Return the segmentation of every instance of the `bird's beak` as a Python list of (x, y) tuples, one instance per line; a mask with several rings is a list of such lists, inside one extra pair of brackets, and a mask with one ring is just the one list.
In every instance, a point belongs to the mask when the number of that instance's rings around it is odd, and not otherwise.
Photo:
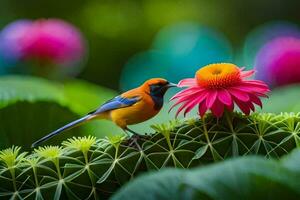
[(176, 87), (177, 87), (177, 84), (172, 83), (168, 83), (166, 86), (167, 88)]

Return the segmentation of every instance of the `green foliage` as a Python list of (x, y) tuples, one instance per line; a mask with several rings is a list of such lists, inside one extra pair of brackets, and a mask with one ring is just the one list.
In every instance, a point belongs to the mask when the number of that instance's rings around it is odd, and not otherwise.
[(241, 199), (299, 199), (300, 193), (300, 181), (299, 183), (300, 173), (299, 167), (300, 161), (300, 150), (298, 149), (279, 161), (263, 159), (262, 157), (255, 156), (232, 159), (220, 163), (191, 170), (168, 169), (142, 176), (122, 188), (111, 200), (134, 200), (142, 199), (147, 200), (162, 199), (187, 199), (185, 200), (193, 199), (197, 200), (206, 199), (222, 199), (226, 200)]
[[(204, 125), (202, 120), (188, 120), (183, 122), (173, 121), (166, 125), (155, 125), (156, 134), (143, 136), (137, 139), (138, 146), (134, 143), (132, 138), (124, 138), (124, 136), (115, 136), (97, 140), (93, 137), (72, 138), (64, 142), (62, 147), (54, 146), (40, 147), (26, 157), (24, 153), (18, 160), (19, 150), (15, 148), (2, 151), (0, 159), (2, 164), (0, 166), (0, 197), (16, 199), (20, 198), (27, 199), (41, 198), (48, 199), (58, 198), (65, 199), (87, 199), (108, 198), (119, 188), (127, 182), (143, 172), (162, 169), (167, 167), (184, 168), (191, 168), (233, 157), (240, 156), (258, 154), (268, 158), (278, 158), (290, 152), (299, 145), (300, 125), (300, 114), (283, 114), (279, 115), (269, 114), (255, 114), (248, 117), (237, 113), (232, 116), (232, 124), (228, 124), (227, 120), (222, 118), (218, 120), (208, 114), (205, 120), (205, 126), (207, 130), (207, 136), (203, 133)], [(226, 163), (225, 175), (219, 170), (218, 177), (227, 175), (222, 182), (228, 180), (234, 183), (235, 178), (230, 176), (230, 166), (238, 166), (242, 174), (244, 168), (250, 172), (258, 166), (262, 165), (259, 175), (273, 176), (278, 168), (274, 168), (276, 162), (272, 161), (265, 163), (261, 159), (250, 161), (234, 161), (234, 165)], [(161, 177), (166, 177), (167, 181), (159, 185), (157, 189), (166, 188), (166, 195), (171, 194), (177, 195), (177, 191), (168, 189), (182, 180), (181, 170), (173, 172), (165, 172)], [(197, 181), (189, 182), (195, 189), (191, 195), (197, 195), (206, 190), (197, 185)], [(294, 162), (283, 161), (295, 171), (299, 170)], [(224, 182), (220, 185), (210, 182), (227, 191)], [(271, 174), (265, 173), (264, 168), (269, 166)], [(206, 169), (217, 178), (216, 172)], [(244, 180), (237, 184), (251, 184)], [(207, 195), (216, 194), (207, 190)], [(283, 176), (277, 176), (274, 183)], [(293, 187), (288, 185), (289, 189), (294, 192)], [(261, 183), (266, 183), (267, 179), (263, 179)], [(197, 187), (200, 192), (196, 193)], [(198, 173), (205, 174), (203, 171)], [(210, 188), (213, 190), (215, 186)]]
[(0, 108), (3, 108), (9, 105), (13, 104), (17, 102), (28, 102), (33, 103), (39, 101), (54, 101), (61, 105), (65, 105), (66, 103), (63, 92), (58, 86), (60, 85), (38, 78), (31, 78), (19, 76), (7, 76), (5, 77), (1, 77), (0, 82)]
[[(1, 122), (0, 135), (0, 147), (4, 148), (13, 145), (22, 145), (24, 149), (30, 147), (31, 144), (40, 137), (71, 121), (76, 119), (96, 108), (106, 100), (111, 98), (117, 94), (110, 90), (103, 88), (81, 81), (76, 80), (68, 81), (63, 84), (49, 81), (44, 79), (32, 77), (18, 76), (8, 76), (0, 78), (0, 118)], [(92, 134), (97, 133), (99, 137), (103, 137), (104, 134), (108, 135), (117, 130), (114, 125), (107, 122), (100, 122), (96, 127), (94, 122), (80, 128), (72, 130), (65, 135), (58, 136), (55, 140), (52, 140), (48, 143), (59, 144), (54, 141), (60, 141), (67, 138), (69, 134), (77, 135), (81, 135), (85, 133)], [(101, 125), (103, 131), (97, 131)]]
[(294, 85), (290, 85), (277, 88), (273, 89), (271, 93), (269, 99), (265, 100), (266, 102), (264, 105), (264, 112), (280, 113), (283, 112), (299, 112), (300, 110), (300, 105), (299, 101), (300, 95), (299, 88), (300, 84), (296, 84)]

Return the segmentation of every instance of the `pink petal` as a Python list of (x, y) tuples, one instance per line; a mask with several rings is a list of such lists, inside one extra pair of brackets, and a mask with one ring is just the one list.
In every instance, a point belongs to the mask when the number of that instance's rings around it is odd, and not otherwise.
[(217, 100), (216, 100), (212, 107), (211, 106), (211, 110), (213, 114), (214, 115), (218, 118), (222, 116), (224, 111), (224, 104)]
[(241, 101), (236, 98), (234, 98), (234, 100), (235, 102), (244, 114), (249, 115), (250, 113), (250, 109), (247, 102), (245, 102)]
[(252, 76), (255, 72), (255, 70), (248, 70), (250, 71), (245, 71), (241, 72), (241, 76), (242, 78), (246, 78)]
[(231, 88), (244, 92), (249, 93), (256, 92), (267, 93), (269, 90), (268, 89), (255, 86), (246, 85), (244, 84), (245, 85), (235, 86), (231, 87)]
[(188, 94), (184, 96), (182, 96), (178, 98), (177, 99), (178, 102), (190, 101), (194, 99), (195, 98), (200, 97), (198, 96), (202, 96), (208, 93), (204, 91), (201, 91), (193, 94)]
[(186, 107), (187, 103), (185, 103), (181, 105), (178, 109), (176, 113), (175, 118), (177, 118), (181, 111)]
[(201, 102), (203, 103), (199, 104), (198, 110), (201, 117), (203, 117), (205, 114), (207, 110), (206, 103), (205, 102)]
[[(201, 91), (194, 94), (185, 96), (184, 96), (180, 98), (177, 99), (177, 102), (170, 107), (169, 112), (175, 107), (180, 104), (183, 103), (187, 106), (187, 104), (191, 103), (192, 104), (191, 102), (195, 101), (196, 103), (197, 104), (202, 102), (206, 97), (208, 93), (206, 92), (201, 92)], [(181, 108), (180, 106), (179, 110)], [(180, 110), (181, 111), (183, 108)]]
[(268, 97), (265, 93), (255, 92), (253, 94), (260, 97), (268, 98)]
[(180, 98), (177, 99), (177, 102), (170, 107), (169, 112), (175, 107), (180, 104), (183, 103), (189, 102), (193, 100), (195, 97), (196, 99), (198, 95), (199, 96), (204, 96), (200, 94), (200, 95), (197, 94), (199, 93), (191, 95), (184, 96)]
[(250, 101), (248, 102), (247, 103), (249, 108), (254, 112), (255, 110), (255, 108), (252, 102)]
[(238, 90), (234, 88), (229, 88), (228, 91), (232, 95), (238, 99), (245, 102), (249, 101), (249, 99), (250, 99), (248, 94), (246, 92), (239, 90)]
[(261, 85), (265, 85), (266, 86), (268, 85), (264, 82), (260, 80), (246, 80), (242, 82), (244, 82), (254, 84)]
[(184, 112), (184, 116), (189, 112), (198, 104), (199, 104), (206, 98), (207, 94), (207, 93), (203, 95), (198, 97), (191, 101), (190, 101), (186, 107), (186, 110)]
[(217, 96), (218, 92), (215, 90), (211, 90), (213, 91), (209, 91), (206, 99), (206, 106), (207, 108), (211, 108), (211, 107), (214, 103), (217, 98)]
[(190, 101), (197, 97), (198, 95), (201, 96), (202, 96), (201, 93), (202, 92), (194, 94), (183, 96), (177, 99), (176, 103), (171, 106), (168, 112), (170, 112), (173, 108), (182, 103), (185, 103), (186, 101)]
[(265, 83), (261, 81), (257, 80), (246, 80), (248, 81), (244, 81), (240, 84), (246, 84), (247, 86), (251, 85), (252, 86), (263, 87), (261, 88), (269, 89), (268, 85)]
[(269, 91), (269, 87), (268, 86), (264, 84), (260, 84), (248, 82), (242, 82), (242, 84), (241, 82), (239, 86), (236, 87), (245, 87), (254, 89), (261, 90)]
[(178, 105), (184, 102), (185, 101), (177, 101), (176, 103), (172, 105), (168, 111), (170, 113), (171, 110)]
[(234, 106), (233, 101), (231, 104), (227, 106), (228, 105), (225, 105), (227, 110), (231, 112), (234, 110)]
[(252, 94), (250, 96), (250, 101), (254, 103), (262, 108), (262, 103), (260, 99), (256, 96)]
[(195, 93), (197, 93), (205, 90), (203, 89), (205, 88), (197, 87), (191, 87), (193, 88), (189, 88), (181, 91), (174, 95), (170, 100), (170, 101), (173, 100), (177, 98), (179, 98), (183, 96), (191, 95)]
[(197, 80), (196, 82), (195, 78), (187, 78), (189, 79), (185, 79), (181, 80), (178, 84), (178, 87), (186, 87), (197, 86)]
[(229, 92), (227, 90), (223, 89), (222, 89), (218, 91), (218, 98), (220, 101), (226, 105), (230, 105), (232, 102), (231, 96)]

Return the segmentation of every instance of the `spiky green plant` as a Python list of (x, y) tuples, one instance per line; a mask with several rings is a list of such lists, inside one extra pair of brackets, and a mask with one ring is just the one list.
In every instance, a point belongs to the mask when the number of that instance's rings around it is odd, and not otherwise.
[[(192, 119), (181, 122), (175, 121), (165, 125), (154, 125), (156, 133), (138, 138), (138, 146), (124, 136), (115, 136), (111, 138), (99, 139), (88, 137), (72, 138), (64, 142), (62, 146), (48, 146), (35, 149), (31, 154), (19, 153), (20, 149), (16, 147), (4, 150), (0, 154), (0, 199), (96, 199), (107, 198), (125, 183), (132, 179), (142, 172), (153, 170), (158, 170), (165, 167), (188, 168), (222, 160), (231, 157), (253, 154), (259, 154), (268, 157), (278, 158), (286, 154), (296, 147), (300, 146), (300, 114), (286, 113), (278, 115), (270, 114), (254, 114), (248, 117), (237, 113), (232, 115), (232, 121), (225, 118), (217, 119), (210, 115), (206, 116), (205, 122), (197, 119)], [(203, 130), (207, 130), (207, 134), (203, 134)]]

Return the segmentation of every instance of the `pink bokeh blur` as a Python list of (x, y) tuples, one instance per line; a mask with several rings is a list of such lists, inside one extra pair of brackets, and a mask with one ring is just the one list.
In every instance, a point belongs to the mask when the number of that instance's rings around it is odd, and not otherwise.
[(34, 21), (26, 20), (18, 20), (6, 26), (1, 33), (1, 43), (0, 48), (5, 56), (10, 59), (15, 61), (32, 60), (37, 61), (40, 63), (44, 63), (63, 66), (71, 66), (81, 60), (84, 55), (86, 50), (85, 46), (85, 42), (79, 30), (72, 25), (62, 20), (56, 19), (39, 19)]
[(261, 48), (256, 57), (255, 64), (255, 68), (257, 71), (257, 78), (262, 80), (266, 82), (273, 87), (286, 85), (300, 82), (300, 38), (294, 37), (279, 37), (274, 39), (267, 43)]

